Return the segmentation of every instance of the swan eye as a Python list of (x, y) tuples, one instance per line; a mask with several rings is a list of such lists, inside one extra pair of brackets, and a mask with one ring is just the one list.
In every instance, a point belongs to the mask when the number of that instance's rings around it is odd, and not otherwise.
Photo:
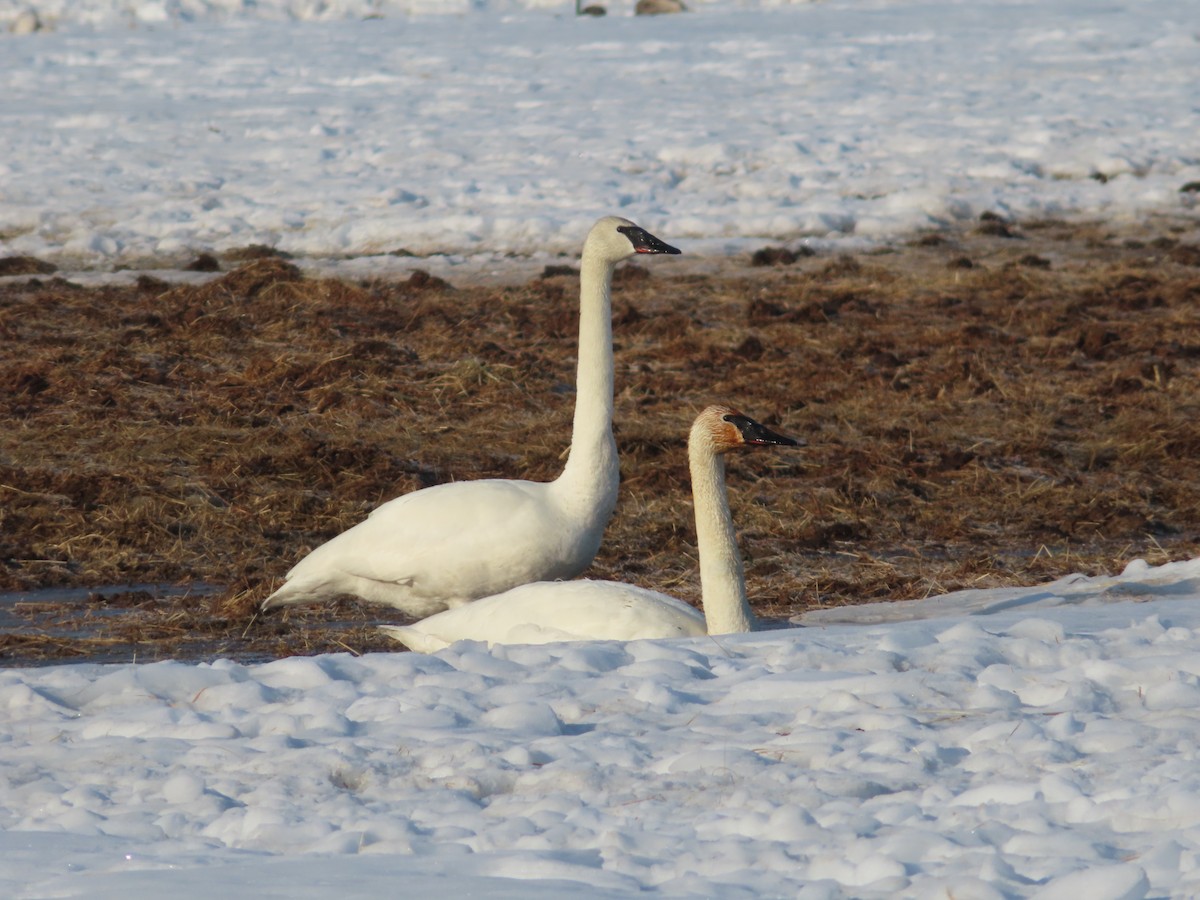
[(755, 424), (752, 420), (745, 416), (734, 413), (730, 413), (722, 416), (722, 421), (732, 426), (733, 431), (728, 433), (727, 441), (730, 440), (735, 445), (747, 443), (747, 437), (748, 429)]

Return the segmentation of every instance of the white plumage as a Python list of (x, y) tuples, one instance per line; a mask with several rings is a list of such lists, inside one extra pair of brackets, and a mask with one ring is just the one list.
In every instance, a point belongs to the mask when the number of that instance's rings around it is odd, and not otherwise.
[(583, 247), (580, 277), (580, 316), (576, 399), (570, 455), (560, 478), (548, 483), (503, 478), (442, 484), (398, 497), (375, 509), (366, 520), (315, 549), (288, 572), (285, 583), (263, 601), (262, 610), (349, 594), (369, 602), (394, 607), (419, 618), (533, 581), (574, 577), (591, 563), (616, 502), (620, 471), (612, 431), (613, 385), (611, 282), (615, 264), (636, 254), (680, 253), (625, 218), (603, 217), (591, 228)]
[(430, 617), (409, 626), (381, 626), (381, 630), (416, 652), (433, 652), (459, 640), (532, 644), (576, 640), (632, 640), (752, 631), (756, 623), (746, 597), (744, 575), (726, 495), (723, 454), (738, 447), (773, 444), (796, 445), (798, 441), (778, 434), (727, 406), (710, 406), (695, 419), (688, 443), (705, 614), (669, 595), (618, 582), (586, 580), (527, 584)]

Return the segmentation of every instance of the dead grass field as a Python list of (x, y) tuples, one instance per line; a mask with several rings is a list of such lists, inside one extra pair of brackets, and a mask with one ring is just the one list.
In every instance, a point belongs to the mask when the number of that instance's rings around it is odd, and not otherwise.
[[(675, 276), (653, 264), (621, 270), (614, 293), (617, 434), (623, 478), (620, 503), (590, 576), (629, 580), (694, 600), (699, 598), (685, 454), (685, 432), (697, 409), (722, 401), (809, 442), (802, 450), (757, 452), (730, 461), (731, 495), (754, 605), (765, 616), (789, 616), (811, 607), (918, 597), (960, 588), (1034, 583), (1074, 571), (1113, 573), (1137, 556), (1158, 564), (1200, 552), (1200, 250), (1191, 231), (1161, 223), (1133, 233), (1051, 222), (1011, 226), (991, 219), (969, 234), (932, 235), (883, 253), (733, 262), (718, 275)], [(398, 615), (349, 603), (255, 617), (251, 611), (301, 555), (397, 494), (446, 480), (495, 476), (552, 479), (562, 464), (572, 414), (578, 283), (571, 274), (552, 274), (515, 287), (454, 288), (419, 273), (407, 281), (355, 283), (307, 278), (283, 259), (232, 260), (203, 286), (176, 286), (145, 276), (135, 286), (83, 289), (44, 271), (0, 281), (0, 592), (0, 662), (12, 666), (62, 661), (232, 657), (251, 660), (300, 653), (396, 649), (370, 627)], [(11, 594), (48, 588), (90, 588), (85, 600)], [(208, 592), (113, 588), (130, 584), (211, 586)]]

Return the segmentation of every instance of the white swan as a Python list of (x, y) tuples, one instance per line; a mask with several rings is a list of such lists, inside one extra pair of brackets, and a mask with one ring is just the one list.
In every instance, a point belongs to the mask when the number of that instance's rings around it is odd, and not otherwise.
[(704, 613), (669, 595), (617, 582), (584, 580), (527, 584), (456, 609), (448, 610), (408, 626), (380, 626), (381, 630), (416, 652), (433, 652), (459, 640), (533, 644), (575, 640), (627, 640), (747, 632), (757, 625), (746, 598), (743, 569), (726, 495), (724, 453), (739, 447), (770, 444), (796, 446), (800, 442), (779, 434), (726, 406), (710, 406), (697, 417), (690, 431), (688, 446), (694, 503)]
[(636, 254), (676, 254), (680, 252), (624, 218), (604, 217), (592, 227), (582, 248), (576, 402), (570, 452), (563, 473), (551, 483), (494, 479), (441, 484), (395, 498), (374, 510), (367, 519), (318, 547), (290, 570), (284, 584), (262, 602), (262, 610), (349, 594), (369, 602), (394, 607), (418, 618), (532, 581), (574, 577), (591, 563), (616, 502), (620, 470), (612, 430), (614, 373), (612, 351), (611, 282), (615, 264)]

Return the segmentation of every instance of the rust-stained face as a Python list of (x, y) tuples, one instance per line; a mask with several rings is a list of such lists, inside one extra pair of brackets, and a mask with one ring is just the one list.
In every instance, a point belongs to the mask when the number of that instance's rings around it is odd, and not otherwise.
[(773, 445), (786, 446), (801, 446), (803, 442), (775, 431), (733, 408), (724, 406), (710, 406), (700, 416), (714, 448), (720, 453), (743, 447)]

